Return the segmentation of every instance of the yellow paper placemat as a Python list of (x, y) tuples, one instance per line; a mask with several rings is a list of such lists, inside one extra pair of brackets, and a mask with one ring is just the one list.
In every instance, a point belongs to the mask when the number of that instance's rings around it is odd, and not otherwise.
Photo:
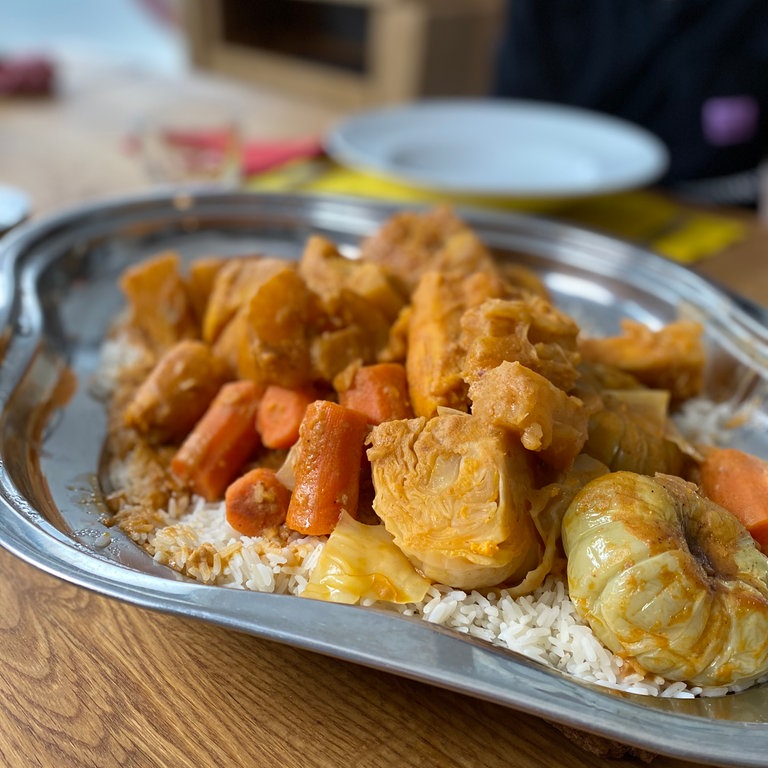
[(264, 191), (293, 191), (353, 195), (374, 199), (405, 202), (444, 203), (537, 213), (590, 228), (645, 246), (679, 262), (690, 264), (713, 255), (743, 238), (746, 230), (746, 223), (736, 218), (686, 207), (657, 192), (644, 190), (572, 200), (508, 200), (497, 198), (457, 196), (423, 190), (374, 175), (342, 167), (325, 158), (294, 161), (248, 180), (248, 189)]
[(658, 192), (640, 190), (593, 198), (566, 206), (558, 213), (559, 217), (593, 229), (597, 229), (645, 246), (679, 262), (690, 264), (718, 253), (745, 236), (746, 224), (740, 219), (684, 206)]

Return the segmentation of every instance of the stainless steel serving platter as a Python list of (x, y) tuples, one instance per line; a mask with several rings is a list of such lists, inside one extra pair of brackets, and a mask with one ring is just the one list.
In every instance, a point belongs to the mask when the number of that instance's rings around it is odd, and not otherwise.
[[(132, 542), (104, 524), (106, 511), (97, 480), (105, 423), (104, 406), (91, 387), (104, 333), (123, 302), (115, 280), (125, 267), (166, 248), (175, 248), (188, 260), (200, 255), (262, 252), (296, 259), (310, 233), (323, 234), (350, 252), (383, 221), (402, 207), (341, 198), (203, 192), (158, 194), (95, 204), (22, 226), (0, 242), (0, 544), (28, 562), (67, 581), (134, 604), (197, 619), (398, 674), (518, 709), (631, 745), (705, 764), (764, 766), (768, 752), (768, 689), (760, 688), (718, 699), (678, 700), (632, 696), (582, 684), (517, 655), (391, 612), (201, 585), (156, 564)], [(587, 329), (611, 334), (626, 315), (656, 326), (684, 314), (704, 322), (708, 349), (707, 394), (731, 408), (751, 402), (750, 416), (731, 436), (741, 446), (768, 457), (768, 321), (760, 309), (726, 294), (682, 267), (626, 243), (544, 219), (466, 210), (459, 211), (501, 258), (515, 258), (539, 271), (557, 302)]]

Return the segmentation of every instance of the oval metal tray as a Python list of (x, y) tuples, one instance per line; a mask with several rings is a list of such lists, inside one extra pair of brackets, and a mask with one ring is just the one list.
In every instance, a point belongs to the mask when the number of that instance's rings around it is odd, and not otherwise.
[[(403, 206), (340, 198), (203, 192), (193, 195), (162, 193), (95, 204), (22, 226), (0, 242), (0, 544), (28, 562), (63, 579), (131, 603), (216, 624), (387, 671), (488, 700), (645, 749), (706, 764), (763, 766), (768, 752), (768, 688), (759, 688), (717, 699), (680, 700), (634, 696), (579, 683), (520, 656), (415, 619), (398, 617), (390, 612), (209, 586), (192, 582), (157, 564), (119, 531), (104, 527), (105, 508), (96, 479), (105, 429), (105, 410), (91, 386), (105, 332), (122, 301), (115, 279), (126, 266), (166, 248), (175, 248), (188, 260), (200, 255), (260, 252), (296, 259), (310, 233), (323, 234), (344, 249), (354, 249), (361, 239)], [(682, 267), (626, 243), (544, 219), (467, 210), (459, 211), (501, 259), (512, 257), (540, 272), (556, 302), (589, 329), (611, 334), (625, 315), (656, 326), (684, 314), (704, 322), (709, 359), (705, 388), (713, 399), (734, 408), (751, 401), (750, 417), (733, 433), (733, 439), (752, 452), (768, 457), (768, 322), (760, 309), (728, 295)]]

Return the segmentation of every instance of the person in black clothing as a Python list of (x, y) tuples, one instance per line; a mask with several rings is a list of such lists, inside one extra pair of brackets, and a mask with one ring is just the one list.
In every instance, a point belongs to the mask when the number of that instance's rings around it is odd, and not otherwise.
[(495, 72), (494, 95), (578, 106), (624, 118), (650, 130), (667, 145), (671, 162), (662, 184), (699, 198), (719, 202), (754, 205), (757, 197), (757, 168), (768, 156), (768, 0), (514, 0), (510, 0), (505, 30)]

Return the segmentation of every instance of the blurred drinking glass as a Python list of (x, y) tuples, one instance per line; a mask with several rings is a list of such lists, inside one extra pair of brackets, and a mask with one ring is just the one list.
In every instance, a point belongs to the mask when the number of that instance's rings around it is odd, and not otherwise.
[(230, 104), (209, 99), (199, 99), (170, 104), (147, 115), (143, 122), (141, 134), (141, 148), (147, 172), (152, 182), (158, 184), (181, 185), (209, 185), (237, 187), (242, 179), (242, 140), (237, 109)]

